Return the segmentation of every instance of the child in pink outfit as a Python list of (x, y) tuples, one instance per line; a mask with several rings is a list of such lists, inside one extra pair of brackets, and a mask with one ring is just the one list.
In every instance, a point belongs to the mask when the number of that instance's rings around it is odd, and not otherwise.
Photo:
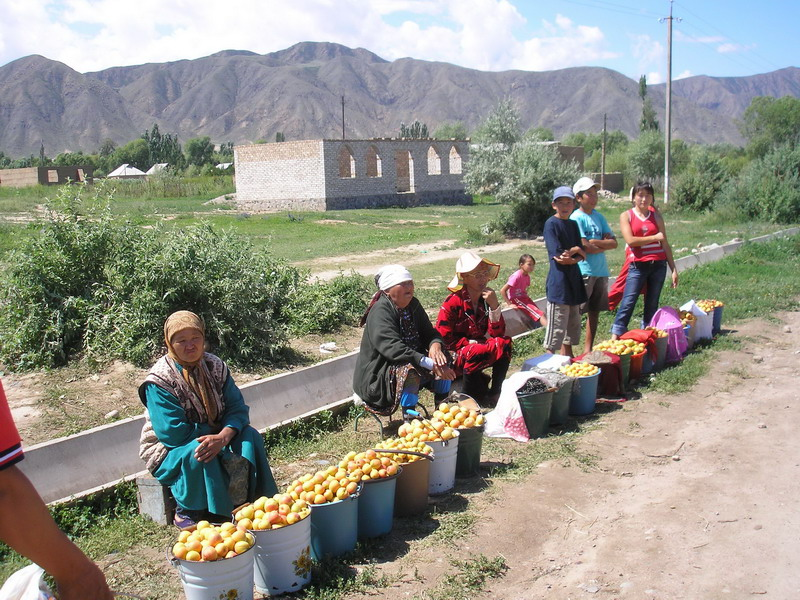
[(531, 317), (535, 323), (539, 323), (544, 328), (547, 324), (547, 320), (543, 313), (528, 296), (528, 288), (530, 285), (530, 276), (535, 267), (535, 260), (530, 254), (523, 254), (519, 260), (519, 269), (510, 276), (507, 283), (501, 289), (501, 294), (512, 307), (525, 311)]

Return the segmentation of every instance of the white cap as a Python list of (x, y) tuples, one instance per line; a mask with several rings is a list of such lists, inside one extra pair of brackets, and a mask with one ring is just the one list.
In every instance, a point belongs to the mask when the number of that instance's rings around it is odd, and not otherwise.
[(573, 186), (573, 192), (576, 196), (580, 193), (585, 191), (593, 187), (598, 187), (599, 189), (599, 184), (595, 182), (592, 178), (588, 177), (581, 177)]

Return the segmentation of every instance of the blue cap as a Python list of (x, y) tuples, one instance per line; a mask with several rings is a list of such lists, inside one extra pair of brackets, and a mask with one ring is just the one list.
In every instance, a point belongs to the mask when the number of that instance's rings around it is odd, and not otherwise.
[(555, 203), (558, 199), (563, 197), (567, 197), (574, 200), (575, 196), (571, 187), (569, 186), (560, 186), (554, 190), (553, 195), (553, 203)]

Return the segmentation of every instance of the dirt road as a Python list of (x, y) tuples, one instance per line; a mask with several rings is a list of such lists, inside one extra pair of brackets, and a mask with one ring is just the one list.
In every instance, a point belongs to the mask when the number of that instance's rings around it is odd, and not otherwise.
[[(524, 481), (502, 483), (483, 513), (476, 534), (455, 545), (454, 558), (464, 559), (482, 553), (488, 557), (503, 556), (510, 568), (505, 576), (490, 581), (486, 592), (469, 597), (498, 600), (625, 598), (657, 600), (765, 599), (786, 600), (800, 597), (800, 413), (798, 409), (798, 366), (800, 362), (800, 312), (779, 315), (784, 322), (753, 321), (728, 334), (744, 342), (741, 350), (717, 353), (713, 369), (691, 392), (673, 396), (650, 395), (621, 404), (601, 406), (601, 425), (580, 439), (580, 448), (594, 457), (593, 467), (583, 470), (577, 464), (546, 463)], [(382, 566), (389, 572), (418, 572), (418, 577), (377, 593), (380, 598), (407, 598), (423, 592), (452, 568), (440, 549), (409, 554), (400, 561)]]

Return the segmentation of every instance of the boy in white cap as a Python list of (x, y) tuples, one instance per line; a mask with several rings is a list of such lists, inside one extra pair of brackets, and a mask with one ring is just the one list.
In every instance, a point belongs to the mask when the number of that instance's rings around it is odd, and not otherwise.
[(560, 348), (562, 355), (573, 356), (572, 346), (579, 341), (581, 324), (580, 305), (586, 302), (587, 298), (578, 263), (586, 257), (581, 241), (581, 236), (577, 224), (569, 218), (574, 209), (574, 194), (570, 186), (562, 186), (554, 190), (552, 205), (556, 214), (545, 222), (543, 233), (550, 264), (546, 282), (547, 310), (547, 325), (544, 344), (547, 352), (553, 353)]
[(572, 188), (579, 206), (569, 218), (578, 224), (586, 257), (579, 265), (588, 298), (587, 302), (581, 306), (581, 312), (587, 313), (587, 319), (584, 351), (589, 352), (593, 348), (599, 317), (599, 311), (608, 311), (608, 282), (609, 272), (605, 251), (617, 248), (617, 241), (606, 219), (597, 209), (599, 183), (588, 177), (580, 177)]

